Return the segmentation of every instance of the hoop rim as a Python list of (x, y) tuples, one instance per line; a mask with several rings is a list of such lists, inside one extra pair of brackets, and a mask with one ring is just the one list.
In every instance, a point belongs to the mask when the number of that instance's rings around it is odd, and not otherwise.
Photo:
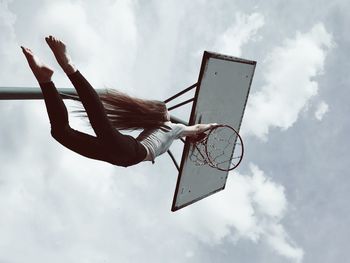
[[(208, 163), (209, 166), (216, 169), (223, 171), (230, 171), (238, 167), (242, 160), (244, 155), (244, 145), (243, 140), (239, 133), (231, 126), (226, 124), (220, 124), (210, 129), (210, 130), (207, 135), (205, 140), (207, 141), (209, 137), (214, 130), (218, 128), (225, 127), (231, 129), (237, 136), (241, 144), (242, 152), (239, 159), (238, 163), (231, 168), (227, 169), (224, 169), (220, 168), (213, 164), (212, 160), (209, 157), (208, 149), (208, 145), (206, 142), (205, 147), (205, 153), (207, 157)], [(233, 155), (234, 153), (234, 149), (232, 153)], [(232, 161), (232, 160), (233, 159), (229, 160)]]

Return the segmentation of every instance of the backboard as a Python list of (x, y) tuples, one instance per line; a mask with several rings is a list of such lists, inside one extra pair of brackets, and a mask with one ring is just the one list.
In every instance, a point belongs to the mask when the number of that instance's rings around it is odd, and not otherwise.
[[(199, 123), (212, 123), (227, 124), (239, 131), (256, 65), (255, 61), (247, 60), (215, 53), (205, 51), (203, 57), (190, 117), (189, 125), (193, 125)], [(186, 139), (183, 152), (171, 211), (175, 211), (202, 199), (225, 188), (228, 172), (215, 169), (206, 165), (202, 166), (196, 165), (190, 158), (191, 145)]]

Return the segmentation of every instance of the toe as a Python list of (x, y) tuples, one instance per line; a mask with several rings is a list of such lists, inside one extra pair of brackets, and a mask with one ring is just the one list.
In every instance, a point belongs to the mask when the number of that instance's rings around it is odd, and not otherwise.
[(45, 38), (46, 41), (49, 46), (50, 46), (52, 42), (50, 38)]
[(26, 49), (24, 49), (22, 50), (24, 54), (28, 61), (30, 61), (33, 57), (33, 55), (29, 53)]

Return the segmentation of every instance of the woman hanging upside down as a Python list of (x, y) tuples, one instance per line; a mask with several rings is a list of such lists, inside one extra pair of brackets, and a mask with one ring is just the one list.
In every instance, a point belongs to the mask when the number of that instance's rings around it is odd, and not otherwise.
[[(73, 129), (69, 126), (67, 109), (52, 80), (53, 70), (38, 59), (29, 48), (21, 47), (31, 69), (39, 84), (43, 94), (51, 126), (51, 134), (57, 141), (69, 149), (86, 157), (107, 162), (115, 165), (127, 167), (143, 161), (153, 161), (158, 156), (167, 151), (174, 140), (187, 136), (195, 138), (217, 124), (199, 124), (191, 126), (187, 126), (170, 122), (170, 116), (164, 102), (134, 98), (118, 91), (111, 91), (104, 95), (99, 96), (90, 84), (76, 68), (67, 52), (65, 44), (56, 38), (50, 36), (45, 38), (57, 61), (72, 83), (84, 107), (96, 137)], [(118, 130), (143, 130), (136, 139), (129, 135), (122, 134)]]

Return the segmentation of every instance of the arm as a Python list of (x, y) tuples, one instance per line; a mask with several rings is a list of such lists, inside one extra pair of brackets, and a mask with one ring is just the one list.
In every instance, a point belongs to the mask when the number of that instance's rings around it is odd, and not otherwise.
[(211, 123), (209, 124), (198, 124), (190, 126), (186, 126), (183, 132), (182, 133), (182, 137), (186, 136), (193, 137), (194, 137), (214, 127), (218, 125), (217, 123)]

